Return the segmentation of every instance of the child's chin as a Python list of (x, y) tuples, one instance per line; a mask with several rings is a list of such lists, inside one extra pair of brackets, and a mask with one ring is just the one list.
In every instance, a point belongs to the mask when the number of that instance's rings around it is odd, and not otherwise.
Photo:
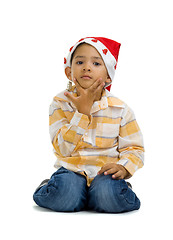
[(87, 83), (81, 83), (80, 85), (85, 89), (87, 89), (93, 85), (93, 82), (89, 82)]
[(85, 89), (87, 89), (93, 84), (81, 84), (81, 87)]

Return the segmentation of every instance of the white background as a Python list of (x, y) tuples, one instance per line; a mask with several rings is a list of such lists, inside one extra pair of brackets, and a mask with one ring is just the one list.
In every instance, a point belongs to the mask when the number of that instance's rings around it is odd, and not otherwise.
[[(172, 89), (173, 75), (172, 70), (173, 42), (172, 25), (173, 21), (172, 12), (172, 1), (136, 0), (107, 1), (87, 0), (60, 1), (30, 0), (17, 1), (1, 0), (0, 5), (0, 101), (1, 118), (0, 131), (1, 142), (0, 159), (1, 163), (0, 174), (0, 203), (1, 231), (2, 239), (69, 239), (75, 235), (75, 239), (141, 239), (162, 239), (172, 239), (172, 207), (172, 171), (173, 166), (172, 149), (172, 103), (173, 99)], [(82, 212), (78, 213), (57, 213), (37, 207), (33, 201), (32, 196), (35, 189), (42, 180), (49, 177), (55, 170), (53, 166), (55, 159), (50, 141), (48, 129), (48, 109), (53, 97), (58, 93), (66, 88), (66, 78), (64, 74), (63, 61), (70, 47), (81, 38), (87, 36), (99, 36), (111, 38), (121, 43), (121, 47), (117, 69), (111, 92), (116, 96), (125, 101), (134, 111), (138, 122), (143, 133), (146, 151), (145, 160), (145, 167), (138, 171), (131, 180), (134, 190), (142, 202), (141, 209), (132, 213), (118, 214), (103, 214)]]

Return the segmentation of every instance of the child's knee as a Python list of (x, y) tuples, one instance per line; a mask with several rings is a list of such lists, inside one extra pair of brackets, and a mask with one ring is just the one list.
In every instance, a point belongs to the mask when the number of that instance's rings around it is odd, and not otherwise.
[(54, 206), (55, 211), (79, 211), (83, 208), (84, 208), (86, 201), (86, 193), (87, 195), (86, 188), (86, 179), (82, 176), (74, 173), (74, 172), (69, 171), (62, 174), (60, 174), (55, 176), (56, 190), (57, 191), (56, 198)]
[(44, 207), (49, 208), (55, 211), (78, 211), (82, 209), (84, 207), (86, 199), (86, 180), (83, 176), (79, 176), (76, 174), (68, 170), (64, 169), (60, 169), (60, 170), (54, 173), (46, 186), (42, 187), (39, 191), (34, 194), (34, 199), (36, 203), (40, 206)]
[(125, 181), (123, 180), (116, 180), (112, 179), (111, 175), (106, 176), (102, 175), (101, 176), (97, 176), (90, 189), (89, 194), (90, 199), (89, 202), (90, 207), (99, 212), (113, 212), (115, 213), (129, 211), (137, 209), (139, 209), (140, 205), (140, 201), (139, 200), (131, 189), (129, 189)]

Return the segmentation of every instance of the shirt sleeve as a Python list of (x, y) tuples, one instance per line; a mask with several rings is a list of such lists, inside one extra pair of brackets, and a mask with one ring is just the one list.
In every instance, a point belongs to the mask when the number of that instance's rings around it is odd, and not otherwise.
[(76, 110), (75, 112), (71, 113), (73, 115), (70, 122), (68, 120), (62, 108), (62, 104), (60, 104), (60, 102), (53, 100), (52, 104), (50, 105), (49, 112), (49, 131), (52, 143), (54, 148), (56, 152), (59, 156), (64, 157), (70, 156), (73, 151), (88, 127), (90, 122), (88, 116), (80, 113)]
[(135, 116), (132, 110), (126, 105), (126, 106), (123, 112), (120, 127), (119, 139), (118, 143), (119, 157), (119, 161), (116, 163), (125, 167), (129, 173), (129, 175), (127, 178), (135, 173), (135, 171), (142, 167), (144, 163), (144, 147), (142, 134), (140, 129), (135, 118)]

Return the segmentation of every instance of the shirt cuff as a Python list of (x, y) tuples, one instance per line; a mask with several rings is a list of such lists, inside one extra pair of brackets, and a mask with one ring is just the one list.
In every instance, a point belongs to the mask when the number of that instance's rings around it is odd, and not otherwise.
[(71, 120), (70, 124), (71, 124), (75, 126), (79, 127), (83, 129), (87, 129), (88, 125), (90, 124), (90, 120), (88, 116), (84, 114), (80, 113), (76, 110), (76, 112), (74, 114), (72, 119)]
[[(125, 159), (121, 159), (116, 163), (122, 165), (130, 174), (131, 176), (136, 172), (137, 168), (137, 166), (131, 162), (128, 158), (123, 158)], [(127, 178), (129, 177), (128, 175)]]

